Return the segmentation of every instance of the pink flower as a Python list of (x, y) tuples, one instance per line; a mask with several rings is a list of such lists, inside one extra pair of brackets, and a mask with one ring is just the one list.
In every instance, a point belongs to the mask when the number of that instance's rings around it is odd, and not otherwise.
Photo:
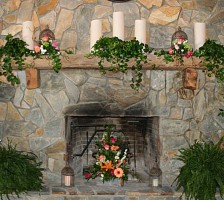
[(87, 179), (90, 179), (92, 176), (88, 171), (85, 175), (86, 180)]
[(173, 49), (171, 47), (169, 50), (169, 54), (173, 54)]
[(104, 162), (105, 160), (105, 156), (104, 155), (100, 155), (99, 158), (100, 162)]
[(192, 56), (193, 54), (193, 52), (192, 51), (188, 51), (185, 55), (186, 58), (188, 58)]
[(44, 36), (40, 39), (44, 42), (45, 42), (49, 40), (49, 37), (48, 36)]
[(179, 45), (175, 44), (177, 45), (174, 45), (175, 49), (178, 50), (179, 50)]
[(182, 44), (184, 41), (184, 39), (182, 38), (178, 38), (177, 41), (178, 44)]
[(55, 41), (53, 41), (52, 44), (53, 47), (58, 50), (59, 48), (58, 43)]
[(105, 144), (104, 147), (104, 149), (109, 150), (110, 146), (107, 144)]
[(116, 143), (117, 139), (115, 137), (111, 137), (110, 140), (110, 141), (112, 144)]
[(39, 53), (41, 51), (39, 46), (35, 46), (34, 49), (35, 53)]

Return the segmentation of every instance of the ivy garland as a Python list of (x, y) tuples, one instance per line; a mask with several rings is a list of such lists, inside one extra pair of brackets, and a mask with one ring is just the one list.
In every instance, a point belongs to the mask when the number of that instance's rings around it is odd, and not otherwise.
[[(100, 71), (105, 74), (109, 71), (126, 73), (130, 68), (133, 72), (133, 77), (130, 85), (134, 90), (138, 90), (141, 86), (142, 78), (142, 68), (143, 64), (148, 63), (148, 55), (152, 53), (158, 57), (163, 59), (165, 63), (178, 61), (183, 65), (184, 59), (182, 58), (194, 56), (202, 59), (203, 65), (208, 72), (209, 77), (214, 74), (218, 81), (224, 81), (224, 46), (218, 43), (214, 40), (207, 40), (203, 46), (198, 49), (200, 50), (193, 51), (189, 44), (185, 41), (175, 41), (169, 50), (157, 50), (150, 47), (146, 44), (140, 43), (135, 39), (128, 41), (123, 41), (116, 37), (101, 37), (95, 44), (90, 53), (86, 56), (89, 58), (97, 57), (100, 59), (98, 63)], [(9, 82), (13, 85), (20, 83), (19, 79), (13, 74), (12, 65), (17, 65), (18, 69), (21, 70), (25, 67), (25, 61), (28, 56), (31, 56), (35, 58), (39, 58), (42, 56), (26, 48), (27, 44), (23, 41), (17, 38), (13, 38), (10, 34), (6, 36), (6, 44), (0, 47), (0, 60), (2, 61), (0, 69), (0, 76), (2, 75), (6, 77)], [(52, 60), (52, 67), (57, 73), (61, 68), (60, 55), (60, 51), (52, 47), (50, 52), (47, 53), (48, 58)], [(105, 62), (109, 62), (109, 68), (105, 68)], [(131, 67), (127, 64), (134, 62)]]

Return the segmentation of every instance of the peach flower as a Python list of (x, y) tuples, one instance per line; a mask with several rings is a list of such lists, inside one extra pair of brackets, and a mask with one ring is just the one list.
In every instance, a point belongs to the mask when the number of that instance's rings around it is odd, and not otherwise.
[(119, 148), (119, 146), (116, 146), (112, 145), (111, 148), (112, 151), (117, 151)]
[(124, 173), (122, 168), (118, 168), (114, 170), (114, 174), (117, 178), (121, 178), (123, 176), (123, 172)]
[(35, 53), (39, 53), (40, 51), (40, 47), (39, 46), (35, 46), (34, 49)]

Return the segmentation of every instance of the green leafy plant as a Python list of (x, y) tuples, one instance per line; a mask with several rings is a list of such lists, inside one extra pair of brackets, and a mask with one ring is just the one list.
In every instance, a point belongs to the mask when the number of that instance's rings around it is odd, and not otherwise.
[[(131, 69), (134, 73), (132, 80), (130, 85), (132, 89), (138, 90), (141, 84), (143, 75), (141, 69), (142, 71), (142, 65), (147, 62), (147, 53), (151, 53), (153, 49), (148, 46), (147, 44), (139, 43), (139, 41), (135, 39), (129, 41), (125, 41), (121, 40), (117, 37), (101, 37), (95, 44), (92, 49), (90, 53), (86, 56), (89, 58), (96, 57), (100, 58), (99, 63), (98, 61), (100, 71), (104, 73), (105, 74), (109, 71), (127, 73), (128, 69)], [(130, 60), (134, 60), (135, 65), (134, 63), (133, 65), (129, 67), (128, 64)], [(105, 68), (105, 61), (109, 62), (109, 68)]]
[(214, 74), (218, 81), (224, 82), (224, 46), (220, 44), (219, 44), (214, 40), (207, 40), (204, 44), (204, 45), (194, 52), (194, 56), (198, 57), (203, 59), (203, 64), (206, 68), (208, 72), (208, 76), (210, 76), (213, 74)]
[(30, 55), (30, 50), (26, 48), (26, 43), (18, 38), (12, 38), (14, 37), (10, 34), (6, 36), (6, 43), (5, 45), (0, 47), (0, 59), (2, 62), (1, 68), (0, 71), (0, 76), (2, 76), (2, 75), (6, 77), (8, 82), (9, 82), (13, 85), (21, 83), (20, 82), (19, 78), (13, 74), (13, 69), (12, 65), (16, 65), (19, 70), (22, 70), (24, 66), (25, 68), (25, 63), (26, 57)]
[(217, 191), (219, 191), (221, 197), (223, 197), (224, 191), (224, 151), (223, 144), (224, 138), (222, 137), (216, 144), (212, 141), (208, 142), (201, 142), (195, 141), (195, 143), (187, 148), (182, 148), (179, 150), (179, 154), (176, 159), (183, 162), (183, 165), (180, 169), (179, 174), (175, 180), (177, 184), (177, 190), (183, 189), (182, 196), (185, 195), (185, 199), (188, 200), (194, 199), (195, 200), (216, 200), (215, 196)]
[(13, 67), (19, 69), (17, 70), (22, 70), (29, 65), (26, 62), (26, 58), (30, 56), (31, 56), (35, 59), (37, 58), (41, 58), (44, 54), (48, 59), (52, 60), (52, 67), (55, 72), (59, 72), (61, 68), (60, 52), (58, 46), (57, 42), (51, 40), (46, 36), (43, 37), (37, 46), (35, 46), (35, 50), (33, 51), (32, 51), (27, 48), (27, 44), (22, 40), (18, 38), (13, 38), (12, 34), (8, 34), (5, 39), (6, 39), (6, 41), (5, 45), (1, 46), (0, 49), (0, 65), (1, 63), (0, 72), (0, 76), (4, 76), (8, 79), (6, 80), (12, 84), (12, 85), (19, 84), (20, 82), (19, 78), (13, 73)]
[(39, 191), (42, 187), (42, 173), (41, 162), (38, 162), (37, 156), (33, 153), (29, 152), (19, 151), (16, 150), (16, 146), (13, 146), (10, 141), (6, 147), (0, 145), (0, 196), (2, 200), (4, 196), (8, 199), (10, 199), (10, 194), (13, 195), (15, 194), (18, 198), (21, 193), (29, 191)]

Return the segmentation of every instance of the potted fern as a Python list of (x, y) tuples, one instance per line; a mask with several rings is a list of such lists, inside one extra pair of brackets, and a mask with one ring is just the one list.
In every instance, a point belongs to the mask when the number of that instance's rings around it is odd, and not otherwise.
[(13, 146), (9, 141), (7, 146), (0, 145), (0, 199), (5, 199), (4, 196), (9, 200), (11, 195), (15, 195), (18, 197), (22, 193), (29, 191), (39, 191), (42, 187), (42, 173), (41, 162), (38, 161), (37, 157), (34, 153), (21, 151), (16, 150), (16, 146)]
[(190, 145), (189, 148), (182, 148), (179, 150), (179, 154), (176, 159), (183, 162), (183, 166), (180, 169), (179, 174), (175, 180), (177, 186), (177, 190), (183, 189), (181, 197), (184, 195), (186, 200), (192, 200), (190, 199), (199, 200), (215, 200), (215, 197), (218, 191), (220, 195), (223, 198), (224, 190), (224, 152), (223, 143), (224, 139), (223, 137), (216, 143), (211, 141), (207, 142), (203, 142), (195, 141), (194, 144)]

